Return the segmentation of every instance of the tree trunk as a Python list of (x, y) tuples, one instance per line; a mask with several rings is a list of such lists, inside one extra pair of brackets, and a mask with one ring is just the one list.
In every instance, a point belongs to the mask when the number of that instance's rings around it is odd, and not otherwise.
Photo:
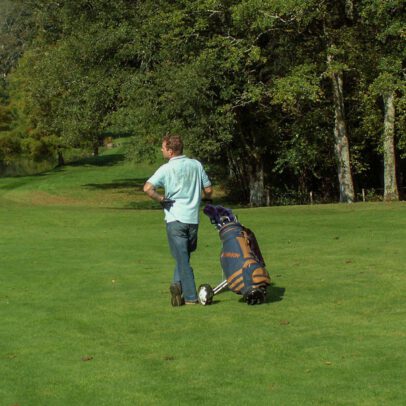
[(58, 166), (64, 166), (65, 164), (64, 158), (62, 153), (63, 152), (58, 150), (57, 155), (58, 153)]
[[(350, 163), (349, 145), (344, 106), (343, 85), (343, 76), (342, 72), (333, 72), (331, 76), (333, 91), (335, 115), (335, 124), (334, 128), (335, 144), (335, 150), (338, 169), (338, 176), (340, 192), (340, 202), (352, 203), (354, 200), (354, 189)], [(329, 55), (328, 58), (328, 63), (330, 64), (333, 58)]]
[(251, 166), (250, 173), (249, 183), (250, 195), (250, 206), (252, 207), (265, 206), (267, 203), (267, 192), (265, 188), (264, 175), (264, 171), (263, 164), (261, 160), (257, 160), (256, 164)]
[(396, 177), (396, 166), (394, 134), (395, 132), (395, 116), (394, 93), (391, 93), (384, 97), (385, 112), (384, 121), (384, 138), (383, 142), (384, 150), (384, 201), (395, 201), (399, 200), (399, 196)]
[(229, 174), (229, 179), (232, 179), (232, 182), (235, 182), (236, 185), (238, 185), (237, 190), (238, 194), (244, 201), (248, 201), (250, 193), (249, 192), (249, 176), (247, 176), (248, 171), (242, 159), (236, 159), (233, 153), (231, 148), (227, 150), (227, 155)]
[(346, 16), (349, 20), (353, 20), (354, 18), (354, 5), (352, 0), (345, 0), (345, 12)]

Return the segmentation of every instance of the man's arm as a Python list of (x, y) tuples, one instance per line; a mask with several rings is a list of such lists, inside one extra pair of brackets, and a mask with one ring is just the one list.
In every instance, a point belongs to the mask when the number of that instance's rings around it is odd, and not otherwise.
[(213, 190), (211, 186), (209, 186), (204, 188), (203, 187), (203, 191), (204, 199), (207, 200), (211, 200), (212, 196)]
[(156, 192), (155, 186), (151, 183), (150, 182), (146, 182), (144, 185), (143, 191), (152, 199), (158, 202), (162, 202), (164, 200), (164, 196), (163, 196)]

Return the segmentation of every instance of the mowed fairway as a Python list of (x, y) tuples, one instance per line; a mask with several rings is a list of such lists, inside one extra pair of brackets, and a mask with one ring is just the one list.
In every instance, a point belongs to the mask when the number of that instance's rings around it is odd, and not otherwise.
[[(269, 303), (259, 306), (246, 306), (234, 293), (226, 292), (216, 296), (213, 306), (170, 307), (168, 288), (173, 266), (167, 246), (162, 211), (132, 208), (145, 205), (140, 188), (153, 167), (135, 167), (119, 161), (105, 161), (97, 165), (76, 165), (35, 177), (0, 179), (0, 406), (110, 405), (403, 405), (406, 376), (406, 204), (361, 204), (234, 209), (241, 222), (255, 231), (273, 281)], [(220, 244), (217, 233), (206, 218), (202, 218), (198, 249), (192, 258), (197, 282), (215, 285), (222, 280), (219, 263)]]

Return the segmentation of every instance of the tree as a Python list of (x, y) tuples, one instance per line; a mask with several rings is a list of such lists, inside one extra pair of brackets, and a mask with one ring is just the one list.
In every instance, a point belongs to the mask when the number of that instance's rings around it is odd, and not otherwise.
[(335, 148), (340, 194), (340, 202), (345, 202), (350, 203), (354, 201), (355, 196), (351, 166), (348, 128), (345, 110), (344, 79), (343, 73), (346, 68), (345, 64), (339, 60), (341, 56), (345, 56), (346, 52), (346, 48), (345, 39), (348, 38), (347, 30), (349, 25), (352, 25), (354, 17), (353, 12), (353, 4), (351, 0), (345, 0), (345, 2), (339, 1), (327, 1), (323, 3), (323, 23), (324, 39), (326, 43), (326, 49), (327, 69), (326, 74), (331, 80), (335, 118), (334, 128)]
[[(128, 155), (144, 159), (156, 157), (155, 145), (165, 132), (179, 132), (184, 135), (190, 154), (204, 160), (220, 182), (241, 201), (256, 207), (277, 201), (281, 193), (293, 193), (296, 197), (307, 196), (310, 190), (331, 201), (340, 192), (340, 201), (350, 202), (355, 199), (355, 187), (361, 183), (375, 186), (379, 173), (374, 158), (378, 151), (394, 149), (392, 156), (406, 154), (404, 80), (401, 63), (403, 59), (401, 13), (403, 9), (399, 0), (364, 0), (357, 2), (350, 0), (185, 0), (170, 2), (164, 0), (118, 1), (100, 0), (56, 1), (51, 0), (18, 0), (16, 4), (27, 6), (30, 11), (27, 41), (7, 72), (7, 87), (2, 90), (5, 109), (12, 112), (12, 121), (6, 127), (36, 159), (56, 154), (63, 163), (63, 149), (72, 146), (88, 149), (97, 154), (100, 141), (106, 131), (130, 135), (133, 141)], [(14, 43), (22, 24), (13, 23), (15, 28), (8, 44)], [(393, 175), (395, 164), (389, 165), (389, 154), (385, 154), (387, 172)], [(386, 137), (384, 137), (384, 107), (386, 103)], [(18, 10), (8, 1), (8, 10)], [(12, 55), (13, 49), (10, 45), (7, 55)]]
[[(388, 201), (393, 200), (399, 200), (399, 194), (397, 182), (396, 159), (396, 113), (397, 99), (405, 98), (404, 71), (402, 67), (402, 61), (406, 55), (404, 44), (404, 29), (403, 18), (404, 6), (403, 2), (396, 0), (391, 0), (387, 2), (382, 2), (374, 0), (364, 0), (361, 11), (364, 27), (368, 30), (369, 38), (372, 42), (375, 51), (374, 56), (375, 62), (374, 77), (369, 87), (370, 96), (375, 99), (381, 98), (383, 106), (383, 120), (381, 141), (384, 165), (384, 199)], [(403, 106), (401, 101), (398, 106)]]
[[(309, 55), (301, 49), (300, 41), (307, 23), (303, 9), (307, 2), (268, 2), (264, 5), (257, 2), (248, 1), (244, 2), (188, 2), (159, 10), (154, 16), (165, 22), (165, 34), (156, 32), (156, 27), (147, 16), (142, 37), (158, 38), (159, 62), (138, 77), (135, 86), (128, 86), (127, 96), (134, 108), (131, 116), (140, 118), (140, 123), (160, 123), (164, 127), (180, 130), (189, 136), (189, 143), (193, 152), (214, 164), (227, 162), (230, 171), (221, 170), (222, 175), (230, 175), (252, 205), (263, 205), (267, 203), (268, 186), (272, 181), (271, 171), (275, 169), (278, 155), (285, 135), (289, 137), (289, 127), (280, 125), (288, 122), (291, 126), (304, 112), (308, 113), (319, 95), (319, 82), (317, 70), (311, 67)], [(124, 106), (118, 110), (116, 117), (123, 117), (128, 108)], [(285, 89), (289, 96), (289, 102), (281, 102)], [(137, 100), (143, 100), (144, 106), (137, 106)], [(279, 160), (279, 170), (283, 166), (285, 161)], [(294, 59), (295, 52), (301, 56), (299, 60)], [(149, 136), (141, 136), (145, 140), (150, 140)], [(307, 131), (311, 133), (307, 120)], [(286, 81), (281, 80), (287, 75)]]
[(119, 27), (119, 18), (124, 16), (127, 10), (119, 10), (126, 2), (118, 2), (113, 9), (107, 1), (95, 1), (91, 4), (86, 1), (53, 3), (51, 13), (45, 13), (48, 9), (38, 9), (36, 16), (42, 28), (41, 35), (37, 36), (35, 42), (22, 58), (17, 69), (11, 77), (15, 91), (14, 97), (21, 99), (20, 112), (27, 117), (30, 131), (27, 137), (36, 145), (39, 140), (54, 147), (44, 151), (57, 150), (60, 165), (63, 162), (62, 151), (66, 146), (78, 146), (90, 148), (97, 156), (101, 136), (107, 125), (109, 114), (114, 110), (122, 75), (119, 56), (132, 33), (132, 28), (127, 22)]

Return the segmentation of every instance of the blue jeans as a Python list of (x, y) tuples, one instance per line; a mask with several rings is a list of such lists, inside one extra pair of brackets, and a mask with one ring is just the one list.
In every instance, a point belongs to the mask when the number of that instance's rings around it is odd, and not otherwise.
[(197, 301), (197, 296), (193, 270), (190, 265), (190, 256), (191, 252), (195, 251), (197, 246), (198, 224), (187, 224), (176, 221), (174, 222), (166, 223), (167, 236), (171, 253), (176, 262), (173, 278), (173, 282), (180, 282), (182, 288), (183, 296), (185, 301)]

